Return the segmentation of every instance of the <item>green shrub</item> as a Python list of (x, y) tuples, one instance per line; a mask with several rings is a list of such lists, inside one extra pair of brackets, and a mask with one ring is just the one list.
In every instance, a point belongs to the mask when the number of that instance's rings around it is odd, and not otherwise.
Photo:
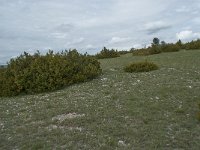
[(141, 49), (134, 50), (133, 53), (132, 51), (133, 56), (145, 56), (150, 55), (149, 51), (147, 49), (143, 48)]
[(38, 52), (33, 55), (28, 54), (26, 52), (15, 59), (11, 59), (7, 67), (0, 75), (0, 84), (1, 82), (0, 96), (12, 96), (17, 95), (21, 93), (36, 93), (55, 90), (74, 83), (83, 82), (87, 80), (92, 79), (99, 75), (101, 72), (100, 63), (95, 59), (89, 56), (80, 54), (75, 50), (65, 51), (66, 52), (58, 53), (54, 54), (53, 51), (49, 51), (46, 55), (42, 55)]
[(167, 44), (162, 46), (161, 47), (161, 52), (176, 52), (180, 50), (180, 46), (177, 44)]
[(200, 49), (200, 39), (197, 39), (199, 40), (189, 42), (184, 44), (183, 47), (187, 50), (191, 50)]
[(150, 52), (149, 53), (150, 55), (157, 54), (161, 53), (161, 47), (158, 45), (152, 45), (152, 47), (150, 47), (146, 50)]
[(3, 89), (3, 85), (2, 87), (3, 84), (4, 76), (5, 69), (4, 68), (0, 68), (0, 91), (4, 90)]
[(117, 50), (112, 49), (110, 50), (105, 47), (100, 51), (102, 52), (98, 53), (95, 55), (97, 59), (111, 58), (120, 57), (120, 55), (117, 51)]
[(132, 52), (124, 50), (123, 50), (119, 51), (118, 50), (119, 55), (124, 55)]
[(125, 67), (124, 66), (124, 71), (127, 72), (131, 72), (129, 73), (136, 72), (148, 72), (153, 70), (157, 70), (158, 68), (159, 67), (155, 64), (154, 63), (145, 61), (146, 62), (139, 62), (130, 64)]
[(147, 48), (143, 48), (138, 50), (133, 51), (133, 56), (143, 56), (157, 54), (164, 52), (176, 52), (180, 50), (180, 47), (176, 44), (166, 44), (164, 45), (152, 45), (152, 46)]
[(157, 45), (152, 45), (152, 47), (144, 48), (136, 50), (135, 50), (132, 52), (133, 56), (145, 56), (150, 55), (157, 54), (161, 53), (161, 47)]

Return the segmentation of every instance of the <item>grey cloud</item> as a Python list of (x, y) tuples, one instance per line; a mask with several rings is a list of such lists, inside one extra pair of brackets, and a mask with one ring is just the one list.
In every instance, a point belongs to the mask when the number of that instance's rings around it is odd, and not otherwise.
[(108, 42), (111, 44), (121, 43), (125, 42), (130, 41), (131, 38), (127, 37), (112, 37), (110, 41)]
[(161, 21), (157, 21), (153, 22), (150, 22), (144, 25), (144, 30), (148, 32), (148, 34), (153, 34), (158, 32), (162, 30), (165, 30), (171, 28), (171, 25), (168, 23)]
[(178, 8), (177, 7), (176, 12), (181, 13), (186, 12), (186, 13), (191, 11), (190, 8), (189, 8), (185, 6), (182, 6)]
[(55, 27), (54, 30), (60, 32), (69, 32), (71, 31), (76, 27), (72, 24), (68, 24), (62, 23), (64, 24), (61, 24)]

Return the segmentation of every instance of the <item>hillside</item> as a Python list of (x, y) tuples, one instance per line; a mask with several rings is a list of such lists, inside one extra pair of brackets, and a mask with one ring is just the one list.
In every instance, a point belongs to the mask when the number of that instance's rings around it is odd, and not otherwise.
[[(169, 53), (163, 53), (144, 57), (127, 54), (116, 58), (100, 60), (103, 73), (100, 77), (86, 83), (76, 84), (55, 92), (24, 96), (20, 96), (9, 98), (0, 98), (0, 149), (54, 149), (151, 149), (198, 149), (200, 146), (200, 123), (196, 117), (198, 110), (198, 103), (200, 103), (200, 50), (184, 51)], [(147, 59), (154, 62), (159, 66), (159, 70), (146, 73), (125, 73), (122, 68), (131, 62), (136, 62)]]

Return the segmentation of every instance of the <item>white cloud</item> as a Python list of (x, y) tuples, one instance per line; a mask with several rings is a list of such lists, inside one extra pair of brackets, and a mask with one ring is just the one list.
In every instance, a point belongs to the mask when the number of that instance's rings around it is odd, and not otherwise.
[(182, 6), (178, 8), (175, 10), (176, 12), (181, 14), (185, 13), (189, 14), (196, 15), (199, 13), (199, 8), (197, 8), (191, 5), (187, 6)]
[(143, 45), (141, 44), (134, 44), (133, 47), (134, 48), (138, 49), (143, 47)]
[(197, 18), (193, 18), (192, 22), (194, 22), (196, 24), (200, 25), (200, 17), (195, 17)]
[(197, 10), (190, 12), (194, 15), (198, 15), (199, 13), (199, 11)]
[(180, 39), (185, 41), (194, 40), (200, 38), (200, 33), (196, 32), (196, 33), (190, 30), (184, 30), (186, 31), (182, 31), (178, 33), (176, 33), (177, 40), (178, 39)]
[(130, 40), (130, 38), (128, 37), (124, 38), (118, 37), (112, 37), (112, 38), (109, 42), (109, 44), (113, 44), (126, 42)]
[(177, 8), (175, 11), (179, 13), (188, 12), (190, 12), (190, 9), (189, 8), (185, 6), (180, 6), (182, 7)]
[(89, 45), (86, 45), (86, 49), (90, 49), (95, 47), (91, 44), (87, 44)]
[(65, 46), (67, 47), (72, 46), (76, 46), (74, 45), (79, 44), (83, 42), (84, 42), (85, 38), (81, 37), (80, 38), (74, 39), (70, 41), (66, 42)]
[(67, 35), (66, 33), (61, 33), (58, 32), (50, 34), (55, 38), (61, 39), (65, 39)]

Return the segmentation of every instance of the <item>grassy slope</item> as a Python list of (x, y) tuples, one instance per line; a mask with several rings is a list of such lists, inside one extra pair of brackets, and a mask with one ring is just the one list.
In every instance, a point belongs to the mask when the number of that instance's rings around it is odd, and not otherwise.
[[(25, 149), (40, 149), (38, 148), (49, 149), (55, 148), (60, 149), (117, 149), (154, 149), (172, 149), (176, 148), (191, 149), (199, 149), (200, 145), (200, 124), (195, 117), (198, 110), (197, 104), (200, 100), (200, 49), (193, 51), (184, 51), (173, 53), (166, 53), (145, 57), (133, 57), (129, 54), (117, 58), (100, 60), (103, 68), (103, 75), (97, 79), (89, 82), (75, 85), (66, 88), (66, 89), (50, 93), (9, 98), (0, 98), (0, 149), (12, 149), (16, 148)], [(147, 73), (124, 73), (122, 68), (130, 62), (143, 60), (147, 58), (160, 66), (159, 70)], [(52, 118), (58, 115), (72, 113), (82, 114), (86, 115), (82, 117), (69, 119), (65, 119), (64, 121), (52, 120)]]

